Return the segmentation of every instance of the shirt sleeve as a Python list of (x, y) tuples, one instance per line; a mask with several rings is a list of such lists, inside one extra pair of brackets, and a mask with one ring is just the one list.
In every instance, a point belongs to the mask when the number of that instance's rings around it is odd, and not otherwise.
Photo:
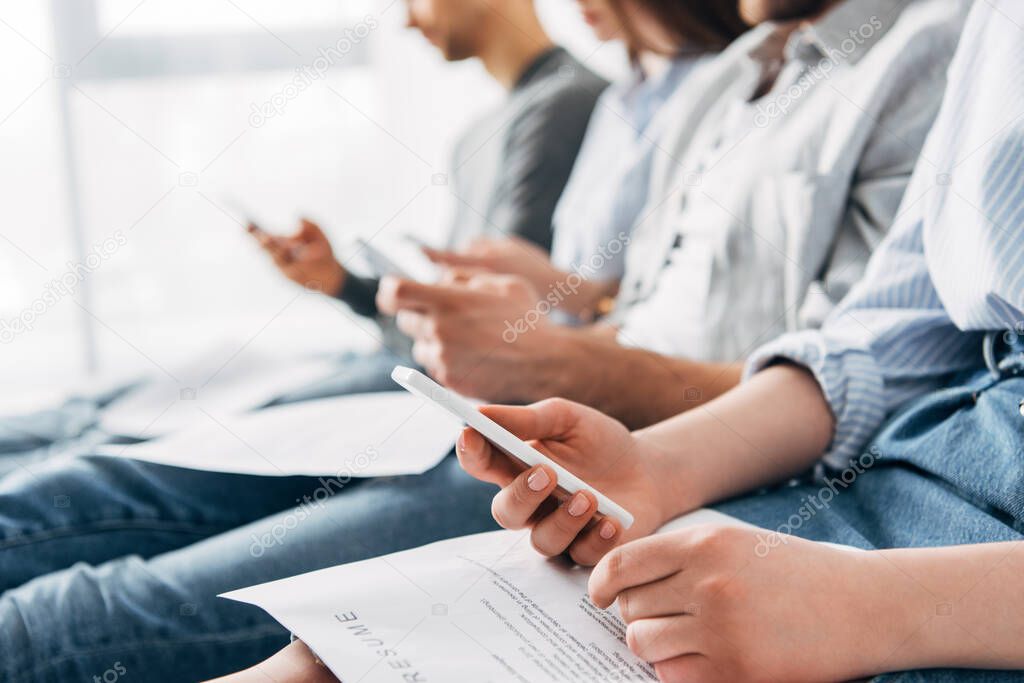
[(1013, 119), (1004, 126), (998, 117), (1007, 115), (996, 103), (1008, 100), (1012, 91), (1006, 52), (1016, 49), (1010, 64), (1024, 63), (1024, 49), (1019, 49), (1019, 37), (987, 3), (978, 3), (964, 31), (944, 101), (892, 229), (874, 253), (863, 278), (826, 320), (820, 331), (805, 331), (785, 336), (756, 351), (747, 364), (746, 377), (782, 359), (806, 366), (816, 377), (835, 417), (836, 429), (826, 459), (840, 467), (859, 454), (889, 416), (915, 398), (945, 386), (953, 375), (980, 366), (981, 341), (986, 330), (1001, 329), (1020, 317), (1015, 306), (1005, 305), (1003, 293), (1021, 285), (1019, 265), (1024, 259), (1019, 232), (1001, 229), (1002, 219), (1024, 213), (1024, 192), (1004, 192), (1024, 177), (1020, 122), (1014, 109)]
[(348, 272), (341, 290), (335, 297), (348, 305), (355, 313), (367, 317), (374, 317), (378, 315), (378, 310), (376, 304), (376, 296), (379, 285), (379, 280), (374, 278), (362, 278)]
[(864, 448), (893, 410), (911, 398), (937, 387), (941, 377), (971, 365), (977, 357), (979, 342), (967, 343), (949, 319), (934, 288), (922, 248), (922, 220), (912, 205), (872, 258), (864, 277), (818, 330), (806, 330), (788, 334), (758, 349), (748, 361), (745, 374), (747, 378), (768, 366), (784, 360), (803, 365), (815, 374), (836, 421), (835, 437), (824, 457), (829, 463), (842, 468)]

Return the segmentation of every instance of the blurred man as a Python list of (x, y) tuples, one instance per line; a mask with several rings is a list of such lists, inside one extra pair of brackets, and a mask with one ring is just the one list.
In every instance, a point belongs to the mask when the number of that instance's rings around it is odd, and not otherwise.
[[(578, 153), (595, 101), (607, 84), (566, 51), (554, 45), (540, 23), (531, 0), (407, 0), (408, 26), (417, 29), (451, 62), (477, 58), (508, 94), (501, 104), (475, 121), (456, 142), (449, 184), (455, 199), (455, 213), (448, 237), (451, 245), (463, 245), (471, 238), (484, 235), (521, 238), (547, 251), (551, 244), (552, 215)], [(362, 316), (377, 316), (375, 300), (379, 281), (350, 273), (337, 259), (326, 236), (317, 224), (304, 220), (292, 236), (275, 236), (259, 231), (253, 231), (282, 273), (293, 281), (340, 299)], [(323, 389), (323, 393), (343, 393), (347, 381), (358, 391), (394, 389), (386, 374), (397, 360), (393, 354), (382, 354), (371, 362), (364, 358), (343, 369), (341, 384)], [(401, 357), (400, 343), (391, 337), (388, 344)], [(367, 381), (380, 383), (380, 387), (367, 386)]]

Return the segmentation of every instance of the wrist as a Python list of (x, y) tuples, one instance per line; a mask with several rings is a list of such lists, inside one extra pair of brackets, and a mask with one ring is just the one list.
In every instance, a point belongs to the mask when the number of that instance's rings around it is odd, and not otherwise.
[(679, 452), (678, 448), (669, 449), (665, 448), (643, 430), (633, 431), (633, 436), (637, 443), (637, 457), (642, 459), (649, 474), (652, 493), (659, 515), (656, 528), (680, 516), (703, 506), (707, 502), (699, 495), (700, 487), (694, 485), (696, 480)]
[(323, 293), (336, 298), (341, 296), (347, 280), (347, 273), (344, 267), (336, 260), (332, 261), (325, 274), (322, 289)]
[(555, 396), (578, 400), (579, 396), (573, 383), (586, 375), (578, 375), (575, 364), (579, 350), (574, 330), (563, 325), (546, 324), (538, 328), (530, 354), (531, 364), (534, 368), (535, 383), (534, 400)]
[(977, 586), (981, 579), (998, 580), (989, 573), (990, 561), (999, 558), (998, 552), (983, 562), (974, 562), (968, 556), (970, 546), (880, 550), (869, 553), (877, 558), (876, 584), (883, 587), (877, 603), (889, 612), (890, 619), (899, 629), (889, 633), (891, 638), (881, 654), (886, 657), (877, 670), (908, 670), (943, 667), (962, 668), (1004, 668), (1008, 662), (997, 654), (998, 644), (984, 637), (989, 626), (1000, 618), (990, 608), (972, 609), (977, 606), (964, 599), (965, 586)]

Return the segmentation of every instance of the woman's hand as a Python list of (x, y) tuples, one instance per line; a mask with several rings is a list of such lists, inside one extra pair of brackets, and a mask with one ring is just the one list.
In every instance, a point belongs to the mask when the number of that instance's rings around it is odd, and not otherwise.
[(564, 272), (552, 264), (547, 253), (535, 245), (520, 238), (512, 237), (502, 239), (484, 238), (478, 239), (461, 251), (443, 251), (424, 247), (423, 251), (432, 261), (449, 269), (464, 272), (478, 272), (482, 271), (516, 276), (528, 282), (541, 298), (546, 300), (565, 313), (578, 317), (585, 322), (590, 322), (598, 313), (597, 306), (604, 297), (614, 296), (618, 290), (618, 280), (591, 280), (576, 272)]
[(803, 681), (833, 681), (854, 679), (897, 667), (892, 655), (921, 625), (906, 615), (901, 606), (915, 602), (919, 589), (878, 553), (847, 550), (787, 536), (778, 536), (783, 542), (767, 543), (770, 532), (736, 527), (702, 526), (640, 539), (614, 549), (595, 567), (588, 586), (593, 603), (604, 609), (616, 601), (627, 625), (627, 644), (638, 657), (653, 663), (662, 682)]
[(508, 529), (531, 528), (532, 545), (543, 555), (554, 556), (567, 552), (579, 565), (592, 565), (617, 544), (652, 532), (668, 519), (680, 502), (663, 500), (663, 485), (668, 473), (660, 454), (634, 436), (620, 423), (593, 409), (562, 399), (550, 399), (525, 407), (489, 406), (482, 408), (482, 412), (630, 511), (635, 517), (634, 525), (626, 532), (611, 518), (595, 520), (596, 500), (589, 493), (579, 492), (567, 500), (559, 501), (554, 496), (557, 482), (552, 468), (541, 465), (526, 470), (495, 449), (471, 428), (464, 431), (458, 443), (457, 454), (464, 469), (474, 477), (503, 487), (492, 503), (492, 513), (499, 524)]
[(466, 270), (481, 270), (502, 274), (518, 275), (528, 281), (534, 289), (542, 295), (546, 294), (551, 285), (563, 280), (566, 275), (552, 265), (546, 252), (534, 244), (517, 237), (495, 239), (491, 238), (480, 238), (475, 240), (462, 250), (437, 250), (427, 247), (423, 248), (425, 255), (436, 264), (451, 268)]

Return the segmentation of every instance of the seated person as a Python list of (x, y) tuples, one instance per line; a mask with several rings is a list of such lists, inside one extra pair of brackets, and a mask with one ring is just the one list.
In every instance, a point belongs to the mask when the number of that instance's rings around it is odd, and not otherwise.
[[(580, 9), (599, 40), (609, 41), (625, 33), (632, 70), (629, 78), (606, 89), (598, 100), (572, 173), (555, 210), (551, 255), (519, 238), (482, 236), (455, 250), (424, 249), (430, 259), (443, 266), (521, 274), (544, 296), (553, 284), (568, 279), (573, 269), (586, 264), (588, 279), (578, 284), (584, 290), (562, 300), (558, 310), (578, 320), (595, 318), (601, 298), (613, 294), (623, 273), (625, 252), (630, 233), (644, 207), (653, 166), (665, 133), (674, 129), (679, 107), (671, 98), (689, 100), (694, 94), (678, 87), (700, 64), (709, 60), (742, 33), (745, 27), (734, 2), (687, 3), (670, 0), (646, 0), (644, 4), (668, 23), (666, 28), (616, 1), (584, 0)], [(590, 260), (600, 254), (599, 264)]]
[[(554, 44), (541, 25), (531, 0), (505, 0), (499, 9), (482, 0), (430, 0), (426, 2), (408, 1), (408, 25), (419, 30), (450, 62), (478, 58), (490, 76), (508, 92), (502, 102), (474, 121), (455, 143), (449, 183), (456, 210), (447, 234), (450, 245), (461, 245), (482, 235), (517, 237), (546, 253), (551, 247), (553, 211), (571, 172), (596, 102), (608, 83), (563, 49)], [(303, 219), (296, 233), (288, 236), (277, 236), (249, 227), (281, 272), (292, 281), (339, 299), (360, 316), (376, 318), (384, 330), (380, 352), (347, 355), (335, 376), (283, 396), (278, 403), (332, 395), (394, 389), (388, 373), (396, 362), (408, 362), (408, 343), (376, 308), (377, 279), (352, 274), (335, 256), (329, 240), (317, 224)]]
[[(0, 482), (0, 516), (6, 528), (19, 529), (17, 539), (0, 548), (0, 572), (6, 590), (44, 573), (58, 572), (6, 593), (14, 602), (22, 590), (71, 591), (83, 598), (97, 595), (88, 589), (71, 588), (87, 575), (86, 583), (111, 569), (126, 576), (110, 579), (122, 586), (114, 590), (126, 611), (105, 621), (109, 627), (130, 629), (118, 642), (125, 647), (119, 660), (128, 667), (145, 661), (145, 672), (164, 679), (193, 679), (230, 671), (260, 660), (284, 643), (282, 630), (269, 619), (215, 598), (222, 589), (251, 583), (342, 560), (337, 552), (375, 555), (390, 547), (408, 547), (435, 538), (493, 528), (485, 507), (492, 490), (464, 475), (451, 457), (451, 466), (428, 473), (429, 480), (409, 477), (368, 482), (306, 477), (265, 478), (192, 471), (114, 459), (83, 457), (28, 477)], [(636, 43), (636, 71), (619, 99), (602, 101), (653, 136), (662, 106), (695, 64), (725, 45), (740, 32), (741, 21), (731, 0), (710, 3), (655, 3), (649, 13), (628, 4), (622, 10), (635, 18), (636, 39), (686, 39), (687, 48), (661, 56)], [(641, 152), (653, 144), (634, 132), (637, 153), (623, 160), (622, 167), (610, 168), (607, 153), (593, 147), (601, 138), (590, 137), (590, 164), (577, 164), (573, 171), (593, 180), (592, 191), (610, 197), (628, 185), (621, 178), (640, 174), (649, 157)], [(40, 675), (85, 676), (109, 654), (98, 648), (94, 656), (69, 646), (67, 658), (50, 660), (56, 668)], [(412, 499), (395, 492), (394, 486), (412, 484), (451, 489), (450, 495), (439, 494), (429, 514), (405, 508)], [(587, 11), (600, 38), (616, 36), (619, 26), (610, 6), (589, 1)], [(40, 527), (32, 501), (52, 499), (53, 495), (66, 495), (73, 503)], [(343, 544), (298, 541), (300, 534), (313, 530), (314, 520), (324, 534), (337, 535), (341, 523), (358, 531)], [(610, 134), (608, 142), (618, 148), (624, 136), (619, 116), (604, 116), (594, 123)], [(205, 578), (175, 579), (163, 587), (143, 586), (166, 570), (176, 575), (198, 569)], [(59, 635), (60, 627), (41, 626), (27, 637), (37, 646)], [(402, 500), (393, 507), (396, 518), (367, 524), (364, 515)], [(332, 512), (327, 505), (310, 505), (311, 494), (319, 501), (325, 493), (346, 501), (345, 509)], [(275, 512), (288, 518), (271, 522), (271, 533), (245, 525)], [(180, 562), (170, 558), (179, 547), (190, 554)], [(54, 537), (42, 529), (51, 526), (66, 530)], [(287, 546), (275, 545), (286, 528)], [(194, 636), (202, 633), (204, 640), (197, 651)], [(301, 513), (291, 509), (296, 502), (305, 500)], [(416, 519), (415, 530), (398, 523)], [(157, 569), (160, 557), (172, 562)], [(87, 563), (64, 570), (76, 560)], [(462, 514), (479, 507), (481, 514)], [(692, 7), (692, 15), (679, 8)], [(92, 634), (105, 638), (98, 628)]]
[[(873, 256), (864, 278), (818, 331), (793, 332), (755, 351), (747, 367), (748, 382), (705, 406), (636, 432), (594, 410), (556, 398), (527, 407), (488, 407), (484, 411), (635, 513), (638, 524), (624, 534), (613, 520), (593, 521), (593, 500), (585, 514), (572, 516), (564, 504), (548, 514), (538, 513), (556, 483), (544, 466), (521, 472), (473, 431), (464, 432), (457, 452), (468, 472), (505, 487), (494, 500), (495, 518), (509, 528), (531, 527), (533, 545), (548, 556), (566, 552), (583, 565), (598, 564), (589, 581), (590, 597), (602, 608), (617, 600), (628, 626), (626, 643), (666, 681), (850, 680), (910, 669), (914, 674), (881, 676), (880, 681), (1019, 681), (1024, 673), (1024, 504), (1024, 269), (1024, 192), (1024, 87), (1016, 67), (1024, 67), (1024, 6), (1009, 0), (976, 3), (950, 74), (950, 87), (911, 183), (897, 222)], [(774, 531), (710, 526), (646, 536), (676, 515), (717, 502), (718, 510)], [(816, 467), (824, 470), (811, 481), (739, 498), (735, 496), (781, 483)], [(858, 553), (812, 541), (838, 542), (868, 550)]]

